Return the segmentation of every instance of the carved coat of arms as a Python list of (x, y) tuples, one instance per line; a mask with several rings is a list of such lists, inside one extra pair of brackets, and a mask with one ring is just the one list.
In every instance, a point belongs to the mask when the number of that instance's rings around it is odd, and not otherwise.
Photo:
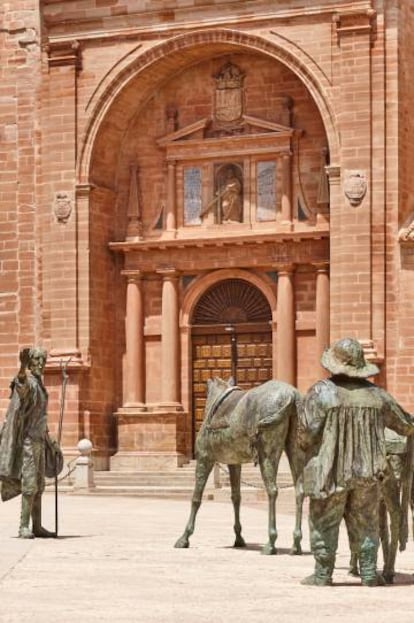
[(65, 192), (55, 192), (54, 204), (53, 208), (55, 216), (58, 222), (62, 223), (66, 223), (71, 215), (72, 207), (72, 201), (69, 193)]
[(358, 206), (362, 201), (366, 193), (367, 189), (367, 177), (365, 172), (360, 170), (345, 170), (344, 188), (344, 192), (349, 201), (352, 206)]
[(222, 123), (227, 123), (235, 121), (241, 117), (243, 110), (243, 85), (244, 75), (237, 66), (229, 62), (224, 65), (214, 77), (216, 82), (215, 103), (215, 120)]

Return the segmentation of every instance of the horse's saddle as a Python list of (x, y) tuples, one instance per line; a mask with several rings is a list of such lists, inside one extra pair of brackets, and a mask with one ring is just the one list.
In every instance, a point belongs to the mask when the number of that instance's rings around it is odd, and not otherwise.
[(236, 386), (231, 386), (233, 387), (228, 388), (215, 404), (213, 404), (207, 419), (207, 429), (210, 431), (215, 431), (228, 428), (230, 426), (229, 421), (233, 410), (228, 410), (220, 408), (224, 401), (227, 396), (240, 388)]

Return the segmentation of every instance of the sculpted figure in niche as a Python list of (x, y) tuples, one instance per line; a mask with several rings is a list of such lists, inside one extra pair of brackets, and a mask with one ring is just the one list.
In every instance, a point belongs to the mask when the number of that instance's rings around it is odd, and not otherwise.
[(242, 198), (242, 184), (237, 174), (236, 169), (233, 165), (225, 169), (223, 176), (223, 181), (220, 186), (218, 195), (220, 211), (220, 220), (222, 223), (241, 222), (242, 218), (243, 203)]

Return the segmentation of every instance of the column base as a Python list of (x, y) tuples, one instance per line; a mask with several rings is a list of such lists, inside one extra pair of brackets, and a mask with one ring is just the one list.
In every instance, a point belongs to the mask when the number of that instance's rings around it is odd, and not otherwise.
[(152, 405), (148, 405), (148, 410), (155, 412), (169, 413), (174, 412), (182, 412), (183, 408), (181, 404), (177, 402), (163, 402)]
[(120, 451), (110, 459), (110, 470), (115, 472), (130, 471), (154, 471), (173, 470), (184, 465), (188, 460), (183, 454), (176, 452), (169, 453), (157, 452), (130, 452)]
[(146, 405), (146, 410), (122, 407), (114, 414), (117, 421), (118, 452), (110, 459), (110, 468), (118, 471), (137, 470), (143, 470), (174, 469), (186, 462), (186, 452), (188, 416), (183, 410), (182, 405), (174, 403), (161, 409), (159, 405)]

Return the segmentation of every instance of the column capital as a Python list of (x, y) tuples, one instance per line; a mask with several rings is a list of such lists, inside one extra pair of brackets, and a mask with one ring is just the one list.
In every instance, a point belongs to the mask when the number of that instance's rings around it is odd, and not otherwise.
[(179, 272), (175, 267), (169, 266), (165, 266), (163, 267), (159, 267), (155, 270), (156, 274), (157, 274), (163, 277), (163, 279), (174, 279), (178, 278), (180, 273)]
[(78, 40), (74, 39), (69, 41), (60, 41), (50, 42), (44, 47), (48, 55), (48, 59), (49, 67), (69, 66), (73, 66), (76, 70), (80, 70), (82, 67), (81, 46)]
[(139, 281), (143, 278), (144, 274), (144, 272), (140, 270), (134, 270), (130, 269), (132, 270), (123, 270), (121, 271), (121, 275), (127, 278), (128, 282), (135, 282)]
[(84, 197), (88, 197), (91, 192), (96, 188), (96, 185), (92, 183), (84, 182), (86, 183), (80, 183), (76, 184), (75, 191), (77, 199), (78, 198)]
[(341, 167), (338, 165), (326, 165), (325, 168), (326, 173), (331, 184), (338, 184), (340, 183), (341, 175)]
[(320, 262), (311, 262), (313, 263), (311, 265), (315, 268), (316, 272), (321, 273), (329, 273), (329, 271), (330, 265), (328, 261), (322, 261)]
[(292, 274), (295, 272), (296, 268), (296, 264), (292, 263), (287, 263), (283, 264), (275, 265), (275, 269), (278, 274), (278, 275), (285, 274)]

